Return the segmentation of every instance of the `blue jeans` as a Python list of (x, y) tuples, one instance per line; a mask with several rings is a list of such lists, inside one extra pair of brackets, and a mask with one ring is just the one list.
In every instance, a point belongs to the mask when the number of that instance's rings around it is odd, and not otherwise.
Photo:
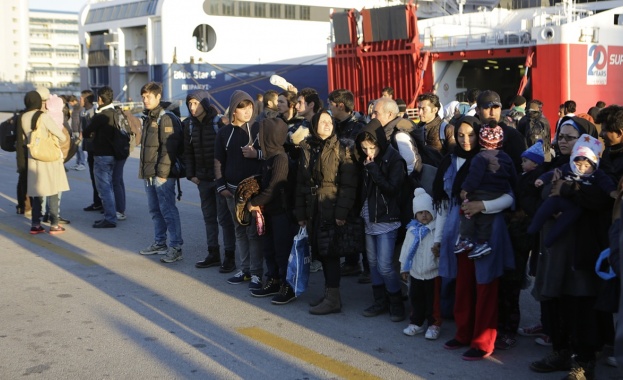
[(235, 221), (235, 201), (233, 197), (231, 198), (226, 198), (227, 205), (231, 213), (235, 229), (236, 243), (236, 265), (244, 272), (248, 272), (253, 275), (257, 275), (261, 279), (263, 276), (264, 263), (263, 262), (263, 238), (257, 234), (256, 218), (252, 216), (250, 226), (242, 226)]
[(215, 181), (201, 180), (197, 187), (198, 187), (201, 203), (201, 208), (205, 225), (208, 247), (219, 247), (219, 224), (222, 229), (224, 246), (225, 250), (234, 252), (236, 247), (236, 240), (234, 226), (231, 213), (228, 208), (225, 198), (216, 192), (216, 185)]
[(115, 164), (115, 160), (114, 156), (94, 156), (94, 175), (96, 187), (103, 206), (105, 220), (110, 223), (117, 224), (115, 198), (113, 188), (113, 172)]
[(398, 229), (379, 235), (370, 235), (366, 234), (366, 246), (367, 256), (370, 267), (370, 273), (373, 286), (384, 284), (389, 293), (395, 293), (401, 290), (399, 276), (393, 266), (393, 256)]
[(47, 197), (47, 206), (49, 210), (49, 220), (51, 226), (58, 226), (59, 208), (59, 194), (51, 196), (45, 197), (30, 197), (31, 205), (32, 208), (31, 213), (31, 226), (34, 227), (40, 226), (41, 222), (42, 212), (45, 206), (43, 206), (43, 202)]
[(112, 176), (113, 189), (115, 201), (116, 211), (120, 213), (125, 213), (126, 207), (126, 198), (125, 187), (123, 177), (123, 171), (126, 159), (121, 160), (115, 160)]
[(166, 244), (167, 240), (167, 231), (169, 235), (169, 246), (177, 248), (181, 248), (183, 244), (179, 212), (176, 206), (175, 189), (177, 179), (173, 178), (167, 179), (164, 183), (160, 183), (156, 177), (144, 180), (148, 203), (148, 207), (154, 226), (155, 243)]
[(87, 161), (86, 163), (85, 157), (82, 146), (82, 144), (78, 144), (78, 148), (76, 152), (76, 164), (79, 165), (85, 165), (86, 167)]

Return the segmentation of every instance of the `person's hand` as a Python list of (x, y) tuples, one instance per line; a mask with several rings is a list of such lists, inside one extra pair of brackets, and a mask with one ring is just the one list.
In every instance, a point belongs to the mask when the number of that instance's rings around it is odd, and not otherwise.
[(460, 195), (461, 199), (464, 200), (465, 200), (467, 196), (467, 192), (465, 190), (461, 190)]
[(165, 178), (159, 177), (155, 177), (155, 181), (156, 181), (158, 185), (162, 185), (162, 184), (166, 183), (167, 179)]
[(616, 199), (617, 199), (618, 195), (618, 191), (616, 190), (612, 191), (611, 191), (609, 195), (610, 195), (611, 198)]
[(257, 158), (258, 154), (254, 147), (249, 145), (250, 146), (245, 146), (241, 148), (242, 150), (243, 156), (246, 158)]
[(197, 177), (193, 177), (189, 180), (196, 185), (199, 185), (200, 181)]
[(305, 220), (301, 220), (303, 221), (298, 221), (299, 226), (302, 227), (306, 227), (307, 221)]
[(220, 192), (221, 195), (226, 198), (233, 198), (233, 194), (228, 190), (224, 190)]
[(537, 179), (534, 184), (536, 186), (534, 187), (539, 187), (543, 185), (544, 183), (541, 179)]
[(343, 226), (346, 222), (345, 220), (341, 220), (337, 219), (335, 220), (337, 225), (339, 226)]
[(435, 257), (439, 257), (440, 255), (440, 248), (441, 244), (439, 243), (434, 243), (431, 249), (431, 251)]
[(250, 212), (257, 211), (261, 211), (261, 208), (258, 206), (253, 206), (249, 201), (247, 204), (247, 210)]
[(469, 201), (471, 202), (464, 203), (460, 206), (463, 210), (465, 216), (469, 218), (485, 210), (485, 209), (483, 201)]
[(298, 90), (294, 85), (290, 84), (287, 89), (289, 91), (291, 91), (295, 93), (298, 93)]
[(405, 282), (409, 280), (409, 272), (401, 272), (401, 276), (403, 281), (405, 281)]
[(364, 166), (369, 164), (373, 162), (374, 162), (374, 158), (370, 156), (367, 156), (365, 160), (364, 161)]

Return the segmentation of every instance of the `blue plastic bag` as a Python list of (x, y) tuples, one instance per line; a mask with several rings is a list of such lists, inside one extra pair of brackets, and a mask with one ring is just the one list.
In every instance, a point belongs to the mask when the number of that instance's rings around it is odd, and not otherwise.
[(297, 297), (304, 292), (307, 288), (310, 270), (311, 256), (308, 240), (308, 235), (306, 227), (301, 227), (298, 234), (295, 236), (288, 261), (288, 265), (286, 278), (287, 282), (291, 285)]

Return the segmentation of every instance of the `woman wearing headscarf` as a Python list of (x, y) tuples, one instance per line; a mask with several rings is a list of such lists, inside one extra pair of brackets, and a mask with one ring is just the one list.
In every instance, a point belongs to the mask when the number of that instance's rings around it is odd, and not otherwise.
[[(465, 116), (455, 130), (456, 145), (452, 153), (445, 156), (437, 171), (437, 175), (433, 184), (433, 201), (437, 216), (437, 227), (435, 232), (434, 247), (439, 253), (439, 275), (449, 279), (456, 278), (456, 294), (454, 308), (454, 316), (457, 329), (454, 338), (445, 343), (444, 347), (450, 350), (469, 347), (461, 357), (465, 360), (479, 360), (492, 354), (497, 334), (498, 314), (498, 289), (499, 279), (505, 269), (514, 268), (514, 257), (504, 218), (500, 212), (512, 205), (513, 199), (511, 195), (505, 194), (498, 198), (490, 201), (474, 201), (463, 203), (460, 194), (463, 183), (467, 177), (471, 161), (480, 150), (478, 139), (480, 124), (475, 117)], [(459, 216), (461, 212), (469, 218), (479, 212), (497, 214), (493, 223), (492, 238), (490, 242), (492, 253), (477, 260), (469, 260), (466, 252), (454, 254), (454, 246), (459, 234)]]
[(322, 109), (312, 117), (309, 136), (300, 143), (300, 154), (298, 166), (295, 208), (295, 215), (299, 225), (307, 227), (313, 255), (318, 257), (322, 262), (325, 281), (325, 292), (323, 298), (310, 303), (309, 313), (317, 315), (341, 312), (341, 299), (339, 291), (340, 279), (340, 254), (333, 249), (331, 235), (337, 225), (344, 225), (355, 202), (358, 182), (358, 173), (352, 158), (351, 147), (336, 137), (333, 119), (326, 109)]
[[(50, 162), (35, 160), (28, 151), (27, 166), (28, 170), (27, 185), (27, 193), (30, 197), (32, 208), (31, 234), (37, 234), (46, 232), (41, 225), (43, 197), (48, 197), (50, 227), (50, 234), (57, 234), (66, 231), (63, 227), (59, 226), (59, 193), (70, 190), (63, 164), (63, 156), (59, 146), (57, 160)], [(30, 143), (31, 132), (35, 129), (44, 128), (44, 134), (49, 132), (58, 139), (59, 143), (65, 141), (65, 137), (61, 130), (46, 112), (38, 113), (42, 107), (42, 99), (38, 92), (30, 91), (25, 96), (24, 102), (26, 110), (20, 119), (21, 127), (26, 138), (24, 145)], [(33, 120), (37, 116), (36, 121), (33, 126)], [(18, 149), (24, 149), (23, 145)]]

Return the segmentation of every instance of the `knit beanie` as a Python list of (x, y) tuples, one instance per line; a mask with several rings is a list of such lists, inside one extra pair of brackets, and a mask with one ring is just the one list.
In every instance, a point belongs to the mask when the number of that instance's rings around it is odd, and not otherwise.
[(576, 166), (573, 163), (577, 157), (583, 157), (590, 161), (597, 169), (599, 165), (599, 155), (601, 154), (603, 147), (602, 143), (597, 139), (587, 134), (584, 134), (579, 137), (574, 146), (570, 158), (570, 162), (572, 169)]
[(498, 125), (484, 125), (480, 128), (479, 137), (479, 143), (482, 148), (489, 150), (500, 149), (503, 143), (504, 135), (503, 129)]
[(48, 88), (40, 86), (36, 88), (36, 90), (40, 95), (42, 99), (42, 101), (46, 101), (48, 100), (50, 96), (50, 92)]
[(538, 139), (533, 145), (523, 152), (521, 156), (530, 160), (539, 165), (543, 164), (544, 160), (543, 140)]
[(434, 217), (435, 214), (433, 210), (432, 197), (422, 188), (416, 188), (414, 191), (414, 197), (412, 202), (413, 212), (414, 216), (417, 212), (424, 211), (428, 211)]

